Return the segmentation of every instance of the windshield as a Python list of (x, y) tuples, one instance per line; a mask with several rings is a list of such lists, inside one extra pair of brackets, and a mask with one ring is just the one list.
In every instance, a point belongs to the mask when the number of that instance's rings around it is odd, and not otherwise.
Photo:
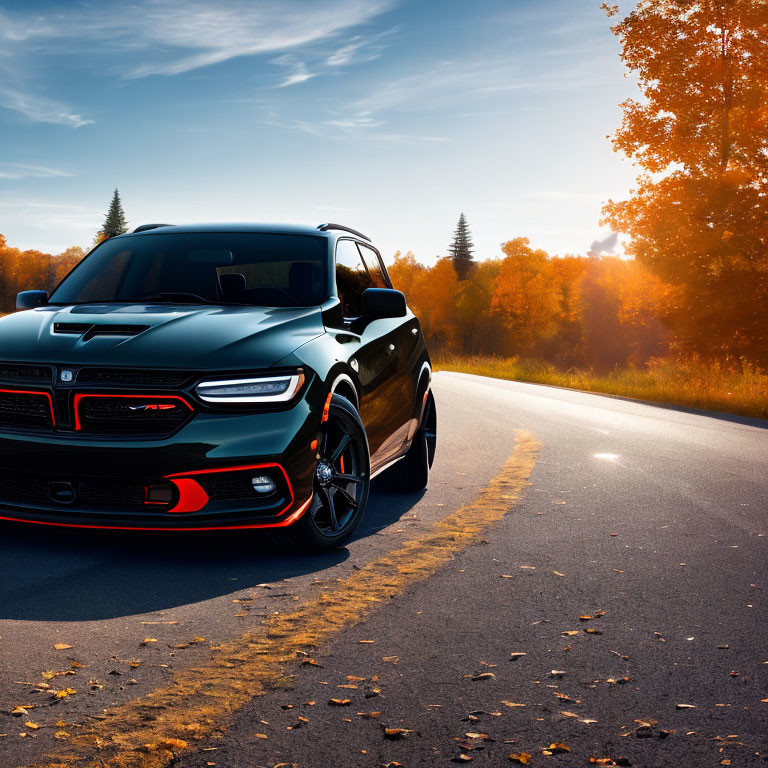
[(67, 304), (134, 301), (141, 302), (239, 304), (281, 307), (316, 306), (328, 297), (326, 282), (327, 239), (316, 236), (221, 232), (217, 233), (169, 233), (121, 237), (106, 241), (81, 262), (62, 282), (53, 293), (50, 303)]

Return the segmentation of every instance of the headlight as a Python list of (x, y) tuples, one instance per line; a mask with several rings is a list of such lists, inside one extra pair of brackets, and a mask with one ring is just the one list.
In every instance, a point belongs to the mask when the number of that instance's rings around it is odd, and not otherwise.
[(242, 378), (201, 382), (196, 388), (196, 393), (203, 401), (211, 403), (264, 403), (289, 401), (301, 387), (304, 381), (304, 375), (301, 371), (296, 373), (254, 378)]

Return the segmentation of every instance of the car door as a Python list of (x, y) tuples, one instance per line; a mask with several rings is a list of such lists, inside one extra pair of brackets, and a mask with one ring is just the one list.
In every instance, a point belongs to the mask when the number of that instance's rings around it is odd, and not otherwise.
[[(380, 395), (385, 411), (389, 432), (388, 459), (399, 453), (414, 430), (412, 423), (415, 411), (417, 379), (420, 368), (419, 361), (420, 343), (418, 323), (414, 315), (409, 311), (406, 316), (377, 321), (377, 329), (386, 339), (387, 349), (394, 357), (395, 370), (386, 388)], [(373, 287), (392, 288), (388, 278), (379, 253), (372, 247), (358, 241), (357, 245), (371, 278)]]
[(353, 337), (354, 341), (344, 343), (345, 352), (349, 357), (351, 366), (356, 372), (360, 388), (359, 412), (367, 433), (371, 457), (371, 470), (375, 471), (386, 463), (397, 451), (391, 440), (394, 430), (390, 410), (393, 391), (396, 387), (399, 370), (394, 339), (390, 337), (391, 325), (388, 320), (376, 320), (366, 323), (362, 309), (362, 294), (365, 289), (375, 286), (372, 278), (353, 239), (340, 238), (336, 246), (336, 283), (344, 320), (344, 335)]

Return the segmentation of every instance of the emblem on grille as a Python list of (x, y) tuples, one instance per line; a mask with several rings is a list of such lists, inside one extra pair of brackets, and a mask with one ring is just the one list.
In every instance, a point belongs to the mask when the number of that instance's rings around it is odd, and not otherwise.
[(63, 382), (71, 382), (74, 376), (73, 371), (68, 369), (62, 369), (60, 372), (60, 380)]
[(149, 404), (134, 405), (128, 407), (133, 411), (155, 411), (175, 409), (173, 408), (177, 407), (173, 404), (162, 404), (153, 403)]

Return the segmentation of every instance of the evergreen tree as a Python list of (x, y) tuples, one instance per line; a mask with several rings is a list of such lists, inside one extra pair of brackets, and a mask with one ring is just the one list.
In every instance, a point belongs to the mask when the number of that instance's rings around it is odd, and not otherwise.
[(104, 224), (97, 236), (97, 241), (99, 242), (127, 232), (128, 228), (118, 189), (116, 188), (106, 216)]
[(450, 259), (451, 259), (459, 279), (465, 280), (474, 265), (472, 253), (474, 247), (469, 229), (464, 213), (462, 212), (459, 219), (452, 243), (448, 250)]

